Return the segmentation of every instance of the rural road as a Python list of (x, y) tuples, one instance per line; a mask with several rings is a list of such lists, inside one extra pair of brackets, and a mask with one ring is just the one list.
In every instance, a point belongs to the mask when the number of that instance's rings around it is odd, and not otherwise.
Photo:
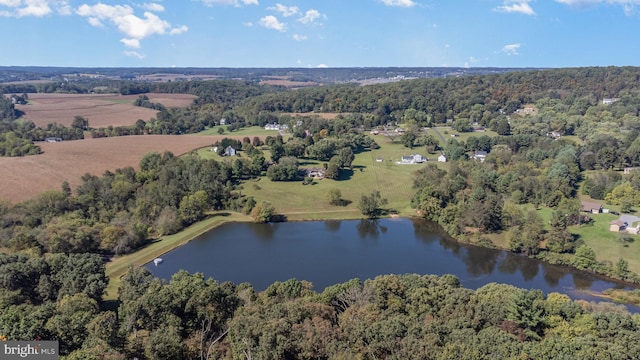
[(437, 128), (433, 127), (431, 129), (439, 136), (442, 141), (442, 146), (444, 147), (446, 144), (447, 143), (445, 139), (441, 133), (439, 132)]

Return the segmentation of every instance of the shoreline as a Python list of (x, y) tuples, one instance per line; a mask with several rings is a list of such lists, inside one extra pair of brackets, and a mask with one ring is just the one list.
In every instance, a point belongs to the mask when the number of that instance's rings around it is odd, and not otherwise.
[(109, 283), (105, 290), (104, 300), (113, 300), (117, 298), (117, 293), (120, 283), (120, 279), (127, 271), (130, 266), (141, 266), (175, 249), (188, 243), (197, 237), (217, 227), (228, 223), (248, 221), (248, 216), (237, 213), (223, 211), (211, 214), (206, 218), (189, 226), (174, 234), (161, 237), (160, 239), (154, 240), (146, 246), (132, 253), (112, 258), (105, 266), (105, 274), (109, 280)]
[[(203, 234), (225, 224), (241, 222), (253, 222), (249, 216), (244, 214), (226, 211), (222, 211), (211, 214), (206, 218), (174, 234), (162, 237), (136, 252), (113, 258), (106, 265), (105, 273), (110, 282), (105, 290), (104, 300), (115, 300), (117, 296), (117, 291), (120, 284), (120, 279), (126, 272), (130, 266), (141, 266), (150, 262), (157, 258), (186, 244)], [(305, 214), (295, 213), (295, 219), (288, 219), (284, 222), (325, 221), (331, 220), (342, 221), (365, 219), (361, 217), (346, 217), (339, 212), (326, 212), (327, 217), (314, 217), (317, 213), (310, 212)], [(606, 275), (591, 271), (585, 271), (604, 280), (632, 288), (639, 285), (635, 283), (610, 277)], [(488, 248), (487, 246), (452, 236), (442, 229), (443, 233), (458, 243)], [(566, 266), (573, 269), (578, 269), (568, 264), (556, 264), (537, 257), (524, 255), (529, 258), (555, 265)], [(403, 216), (395, 214), (387, 218), (400, 218), (413, 219), (417, 216)], [(494, 244), (493, 249), (510, 251)], [(608, 298), (601, 293), (599, 297)]]
[[(120, 284), (120, 279), (126, 272), (130, 266), (141, 266), (152, 261), (157, 258), (186, 244), (203, 234), (225, 224), (240, 222), (253, 222), (249, 215), (228, 211), (220, 211), (211, 214), (206, 218), (187, 227), (174, 234), (161, 237), (160, 239), (154, 240), (146, 246), (132, 253), (111, 258), (106, 264), (105, 274), (109, 280), (109, 283), (105, 290), (104, 300), (115, 300), (117, 297), (117, 291)], [(286, 222), (319, 221), (334, 220), (342, 221), (345, 220), (355, 220), (363, 218), (350, 218), (336, 212), (327, 212), (326, 215), (336, 214), (325, 218), (304, 217), (304, 216), (286, 220)], [(295, 215), (299, 216), (304, 214), (296, 213)], [(317, 213), (309, 212), (309, 215)]]

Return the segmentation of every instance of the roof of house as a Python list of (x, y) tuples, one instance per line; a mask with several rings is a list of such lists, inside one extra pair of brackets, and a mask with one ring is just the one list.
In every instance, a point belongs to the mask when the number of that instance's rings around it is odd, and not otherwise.
[(475, 151), (473, 155), (476, 156), (486, 156), (487, 154), (487, 152), (485, 151)]
[(602, 204), (596, 202), (586, 201), (581, 201), (581, 205), (584, 211), (585, 210), (600, 209), (602, 206)]
[(614, 220), (609, 223), (612, 225), (624, 226), (624, 222), (622, 220), (618, 219), (619, 220)]

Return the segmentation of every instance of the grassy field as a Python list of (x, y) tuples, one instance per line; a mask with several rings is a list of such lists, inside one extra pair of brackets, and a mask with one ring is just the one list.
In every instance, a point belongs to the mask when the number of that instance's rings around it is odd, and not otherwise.
[[(455, 131), (450, 127), (437, 127), (435, 128), (444, 138), (446, 142), (450, 139), (454, 139), (460, 142), (465, 141), (470, 137), (480, 137), (484, 135), (491, 137), (499, 136), (496, 132), (487, 129), (486, 131), (482, 132), (468, 132), (464, 133)], [(433, 133), (434, 137), (439, 141), (442, 142), (442, 139), (435, 133)], [(451, 134), (456, 134), (456, 137), (452, 137)], [(441, 143), (441, 147), (442, 146), (446, 145)]]
[(592, 214), (593, 223), (570, 227), (571, 232), (580, 236), (584, 243), (593, 249), (596, 255), (598, 261), (607, 261), (615, 264), (620, 258), (624, 258), (629, 264), (629, 269), (636, 273), (640, 273), (640, 235), (629, 235), (634, 241), (623, 243), (620, 239), (620, 233), (609, 231), (610, 222), (619, 217), (611, 214)]
[[(396, 211), (400, 216), (413, 216), (414, 212), (409, 205), (414, 192), (412, 188), (413, 178), (413, 173), (425, 164), (409, 165), (400, 165), (395, 163), (400, 160), (402, 155), (408, 155), (418, 151), (427, 156), (425, 151), (413, 150), (406, 148), (399, 144), (389, 142), (386, 138), (379, 136), (374, 139), (381, 145), (380, 149), (357, 154), (353, 163), (354, 171), (345, 171), (345, 175), (340, 180), (332, 180), (326, 179), (316, 180), (314, 185), (302, 185), (302, 182), (273, 182), (265, 177), (255, 180), (247, 181), (243, 186), (242, 194), (252, 196), (258, 201), (270, 201), (279, 213), (286, 215), (288, 220), (343, 218), (358, 218), (362, 217), (358, 207), (360, 196), (369, 194), (374, 191), (380, 191), (382, 197), (387, 199), (388, 203), (385, 208)], [(345, 206), (334, 206), (329, 204), (327, 196), (330, 189), (340, 189), (343, 198), (351, 203)], [(321, 167), (323, 163), (314, 161), (303, 161), (300, 167)], [(382, 158), (383, 162), (377, 162), (376, 158)], [(437, 163), (442, 167), (448, 164)]]
[(259, 136), (263, 138), (269, 135), (275, 138), (278, 134), (278, 131), (270, 130), (265, 130), (264, 128), (256, 126), (242, 128), (236, 131), (228, 132), (226, 126), (214, 126), (198, 133), (192, 135), (196, 136), (209, 135), (214, 135), (219, 136), (220, 134), (218, 132), (221, 127), (226, 131), (221, 135), (224, 136), (234, 137), (243, 136), (247, 136), (252, 138), (254, 136)]
[(111, 300), (117, 298), (117, 290), (120, 284), (120, 279), (127, 271), (130, 266), (141, 266), (166, 253), (186, 243), (197, 236), (206, 232), (215, 227), (228, 222), (250, 221), (248, 216), (235, 213), (213, 213), (206, 219), (191, 226), (176, 234), (163, 237), (140, 250), (131, 254), (116, 257), (106, 265), (106, 274), (109, 279), (109, 284), (106, 290), (105, 300)]

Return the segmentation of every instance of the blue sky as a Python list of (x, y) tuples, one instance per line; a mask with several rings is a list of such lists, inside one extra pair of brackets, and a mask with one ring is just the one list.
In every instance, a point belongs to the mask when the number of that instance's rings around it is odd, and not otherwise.
[(153, 67), (373, 67), (386, 66), (409, 67), (556, 67), (640, 65), (640, 0), (291, 0), (142, 0), (138, 1), (36, 0), (0, 0), (0, 31), (3, 35), (0, 53), (0, 66)]

